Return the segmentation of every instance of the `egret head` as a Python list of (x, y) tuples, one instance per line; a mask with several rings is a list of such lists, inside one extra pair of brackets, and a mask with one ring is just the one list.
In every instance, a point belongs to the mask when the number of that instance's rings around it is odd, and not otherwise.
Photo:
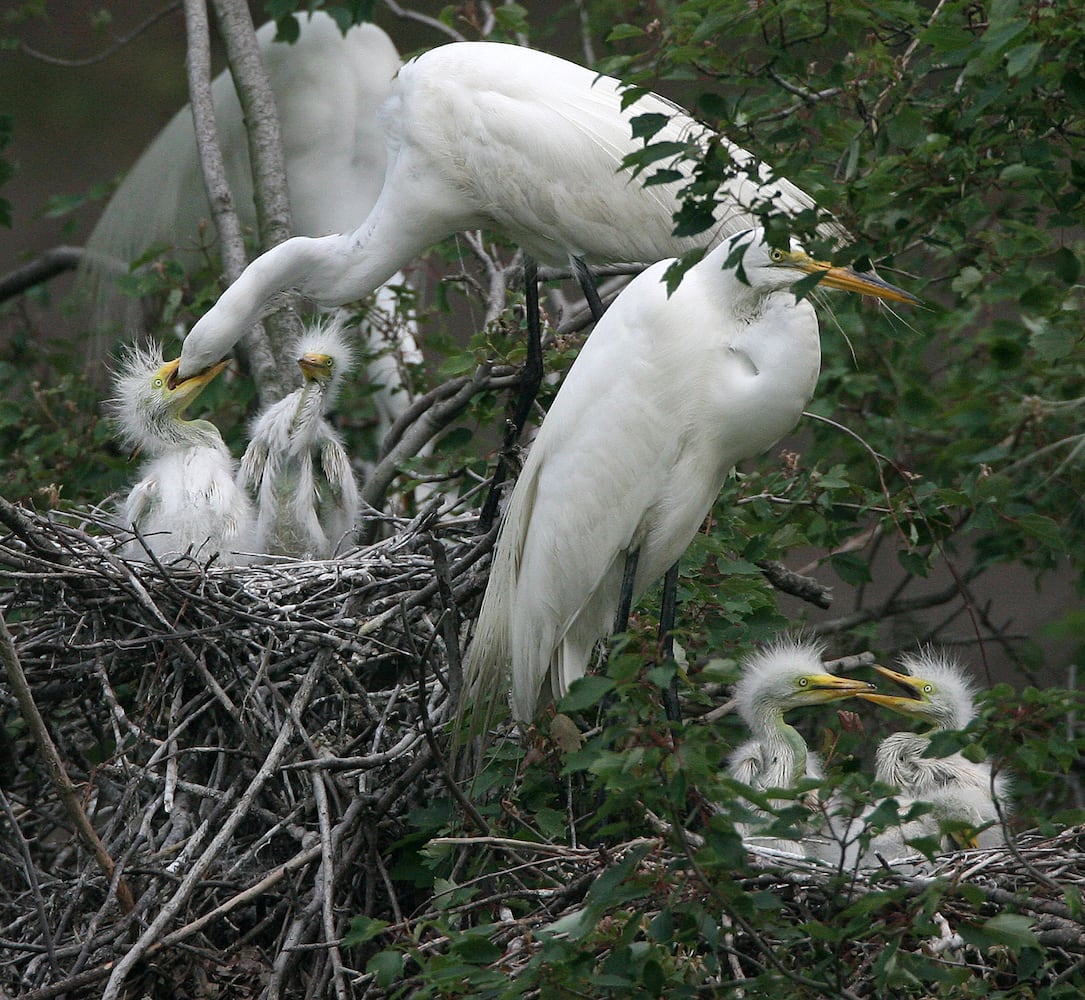
[(889, 695), (881, 693), (864, 693), (859, 696), (865, 700), (881, 705), (901, 714), (927, 722), (937, 729), (952, 730), (964, 728), (975, 715), (974, 698), (974, 687), (959, 664), (930, 649), (901, 657), (901, 666), (905, 672), (900, 672), (881, 667), (874, 668), (904, 691), (904, 695)]
[(779, 716), (791, 709), (844, 699), (874, 690), (874, 684), (828, 673), (822, 662), (823, 647), (819, 644), (784, 638), (744, 661), (742, 676), (736, 686), (734, 695), (738, 713), (754, 729), (758, 720)]
[(186, 409), (212, 380), (226, 367), (227, 361), (222, 361), (196, 376), (180, 382), (175, 377), (179, 360), (164, 362), (161, 347), (156, 345), (145, 349), (132, 347), (122, 359), (115, 381), (115, 394), (110, 403), (111, 414), (121, 436), (131, 446), (156, 454), (178, 443), (193, 424), (183, 419)]
[(763, 229), (753, 229), (735, 235), (723, 245), (726, 266), (738, 269), (739, 277), (753, 289), (780, 290), (792, 287), (807, 276), (818, 275), (817, 287), (841, 290), (902, 303), (919, 303), (918, 298), (870, 273), (860, 273), (848, 267), (841, 267), (811, 258), (796, 240), (792, 239), (788, 248), (773, 246), (766, 242)]
[(297, 361), (307, 384), (314, 383), (323, 391), (327, 405), (331, 402), (337, 394), (343, 377), (352, 367), (354, 362), (354, 352), (344, 334), (344, 321), (338, 315), (333, 319), (311, 327), (300, 339), (296, 348), (298, 354)]

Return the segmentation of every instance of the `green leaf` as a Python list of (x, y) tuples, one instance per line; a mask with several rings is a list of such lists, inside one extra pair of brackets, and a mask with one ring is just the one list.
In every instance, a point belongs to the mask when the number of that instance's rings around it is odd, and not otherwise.
[(567, 713), (582, 711), (599, 703), (605, 695), (614, 689), (615, 685), (614, 681), (609, 678), (596, 675), (588, 675), (574, 681), (569, 691), (560, 701), (560, 710)]
[(344, 936), (342, 943), (345, 948), (351, 948), (370, 940), (378, 935), (390, 924), (386, 921), (360, 915), (352, 918), (347, 932)]
[(622, 23), (613, 27), (607, 37), (607, 41), (612, 43), (633, 38), (642, 39), (646, 31), (641, 27), (626, 23)]
[(378, 986), (385, 989), (389, 988), (402, 979), (404, 970), (404, 957), (399, 951), (386, 950), (378, 953), (370, 958), (366, 966), (366, 971), (370, 974), (374, 975)]
[(1032, 72), (1043, 49), (1043, 43), (1029, 43), (1017, 47), (1009, 51), (1006, 58), (1006, 72), (1012, 77), (1024, 76)]

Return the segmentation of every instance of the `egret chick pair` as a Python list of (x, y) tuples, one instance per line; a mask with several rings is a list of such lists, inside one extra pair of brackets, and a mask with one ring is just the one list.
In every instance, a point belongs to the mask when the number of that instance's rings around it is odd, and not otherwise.
[[(855, 846), (876, 805), (866, 808), (857, 823), (842, 822), (834, 814), (842, 804), (832, 800), (812, 810), (801, 840), (783, 840), (768, 833), (776, 814), (756, 807), (753, 812), (761, 817), (736, 827), (749, 844), (839, 862), (875, 865), (914, 851), (907, 842), (921, 837), (941, 841), (943, 822), (979, 829), (975, 846), (995, 846), (1004, 841), (996, 801), (1004, 807), (1009, 788), (1003, 775), (993, 776), (989, 763), (972, 763), (958, 753), (943, 757), (924, 757), (934, 732), (962, 729), (975, 715), (973, 689), (959, 665), (930, 650), (902, 657), (903, 673), (879, 666), (874, 669), (908, 692), (906, 696), (885, 695), (866, 682), (832, 675), (822, 666), (822, 645), (783, 639), (745, 661), (735, 692), (736, 708), (753, 735), (732, 754), (727, 768), (731, 777), (762, 793), (775, 789), (795, 789), (803, 780), (824, 778), (820, 760), (783, 716), (792, 709), (855, 697), (877, 704), (931, 725), (926, 733), (897, 732), (884, 739), (876, 752), (876, 781), (897, 790), (898, 815), (905, 817), (917, 802), (927, 806), (927, 813), (871, 833), (869, 847), (860, 861)], [(944, 847), (958, 846), (943, 840)]]
[(339, 320), (311, 329), (297, 345), (304, 385), (266, 410), (253, 421), (250, 442), (239, 469), (217, 428), (208, 421), (184, 419), (187, 408), (226, 365), (223, 361), (197, 378), (177, 383), (174, 377), (179, 361), (163, 362), (160, 349), (132, 349), (123, 360), (111, 409), (121, 435), (129, 444), (153, 457), (141, 470), (142, 478), (130, 491), (121, 511), (124, 526), (130, 525), (140, 536), (125, 546), (124, 555), (133, 558), (191, 555), (203, 559), (216, 555), (223, 565), (246, 562), (258, 554), (289, 555), (305, 558), (328, 558), (353, 528), (358, 510), (358, 489), (346, 449), (325, 416), (353, 359)]

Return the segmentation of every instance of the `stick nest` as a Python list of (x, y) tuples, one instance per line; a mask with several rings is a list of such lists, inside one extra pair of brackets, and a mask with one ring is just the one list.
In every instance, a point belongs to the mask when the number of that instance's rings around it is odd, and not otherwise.
[[(390, 537), (333, 561), (226, 568), (180, 563), (168, 568), (118, 559), (119, 538), (93, 517), (27, 512), (0, 501), (0, 564), (6, 580), (8, 686), (1, 690), (6, 726), (0, 753), (0, 995), (27, 997), (382, 997), (424, 986), (423, 962), (450, 947), (450, 927), (483, 923), (502, 956), (489, 967), (507, 978), (520, 974), (585, 914), (596, 922), (596, 946), (604, 957), (607, 921), (640, 920), (645, 936), (654, 916), (713, 898), (694, 860), (698, 840), (646, 814), (644, 838), (592, 849), (483, 836), (434, 840), (429, 849), (490, 862), (489, 875), (467, 901), (436, 896), (388, 868), (396, 846), (418, 834), (410, 813), (456, 797), (437, 736), (458, 697), (459, 614), (480, 596), (492, 535), (480, 539), (470, 521), (440, 521), (433, 510), (397, 524)], [(1068, 899), (1085, 889), (1085, 832), (1074, 828), (1054, 838), (1025, 838), (1005, 850), (959, 853), (937, 863), (851, 877), (845, 889), (816, 864), (744, 875), (743, 890), (772, 892), (781, 902), (780, 919), (795, 926), (873, 892), (894, 892), (901, 912), (939, 883), (938, 933), (909, 940), (908, 947), (946, 965), (968, 963), (984, 977), (999, 972), (966, 931), (1005, 911), (1028, 916), (1030, 932), (1069, 977), (1085, 963), (1085, 929)], [(724, 908), (723, 939), (713, 971), (696, 949), (671, 955), (697, 990), (712, 990), (771, 966), (772, 941)], [(625, 882), (642, 885), (631, 907), (594, 914), (590, 887), (622, 864)], [(365, 966), (381, 950), (412, 956), (391, 988)], [(857, 942), (850, 961), (857, 996), (880, 951), (874, 940)], [(373, 931), (342, 945), (355, 917)], [(36, 711), (49, 734), (33, 730)]]

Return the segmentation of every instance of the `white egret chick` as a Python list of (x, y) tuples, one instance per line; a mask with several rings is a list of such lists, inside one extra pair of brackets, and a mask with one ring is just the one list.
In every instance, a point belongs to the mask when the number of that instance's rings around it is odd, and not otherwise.
[(225, 366), (225, 361), (195, 378), (171, 386), (179, 361), (164, 362), (159, 346), (147, 349), (131, 348), (121, 362), (110, 407), (120, 434), (128, 444), (151, 457), (141, 469), (141, 479), (131, 489), (121, 509), (122, 524), (138, 530), (140, 537), (129, 542), (122, 553), (129, 558), (148, 559), (147, 548), (158, 557), (189, 555), (204, 562), (216, 554), (218, 563), (226, 565), (243, 561), (251, 543), (255, 519), (253, 508), (243, 491), (235, 483), (236, 464), (215, 425), (205, 420), (185, 420), (184, 411)]
[(628, 556), (638, 553), (632, 591), (634, 600), (679, 559), (700, 527), (736, 463), (765, 451), (794, 427), (814, 391), (820, 364), (819, 322), (809, 300), (797, 300), (791, 288), (806, 275), (821, 275), (820, 285), (898, 301), (912, 301), (906, 293), (875, 278), (813, 260), (793, 241), (788, 250), (769, 246), (757, 228), (730, 238), (690, 270), (670, 296), (662, 279), (670, 262), (659, 262), (630, 282), (603, 316), (570, 369), (536, 437), (507, 506), (492, 560), (489, 580), (465, 668), (465, 690), (479, 712), (511, 690), (513, 716), (531, 721), (539, 704), (563, 696), (572, 682), (586, 673), (596, 642), (612, 630)]
[[(277, 292), (294, 288), (326, 308), (362, 298), (439, 240), (466, 229), (489, 228), (509, 237), (540, 262), (562, 265), (568, 262), (653, 262), (702, 247), (757, 223), (758, 212), (772, 210), (792, 216), (815, 207), (808, 195), (662, 98), (648, 93), (622, 108), (623, 84), (585, 67), (536, 50), (494, 42), (454, 42), (426, 52), (403, 66), (380, 113), (388, 159), (383, 189), (369, 216), (356, 229), (316, 239), (296, 236), (258, 256), (193, 327), (184, 343), (179, 378), (188, 378), (222, 358), (261, 315)], [(682, 180), (651, 186), (622, 166), (623, 158), (644, 148), (642, 139), (633, 137), (632, 119), (649, 114), (667, 120), (652, 142), (674, 142), (696, 148), (716, 140), (734, 163), (735, 173), (721, 186), (715, 227), (693, 237), (674, 237), (674, 218), (693, 165), (678, 155), (660, 165), (678, 172)], [(826, 235), (842, 236), (839, 227), (825, 226)]]
[[(864, 681), (838, 676), (828, 672), (822, 661), (823, 647), (819, 644), (784, 638), (747, 659), (742, 665), (740, 679), (733, 690), (737, 712), (751, 731), (752, 737), (733, 752), (728, 762), (728, 772), (733, 778), (758, 791), (796, 788), (803, 779), (822, 779), (824, 774), (819, 756), (808, 748), (802, 736), (784, 717), (790, 710), (850, 698), (872, 690), (874, 685)], [(763, 823), (736, 825), (738, 832), (753, 844), (790, 853), (819, 856), (824, 852), (821, 838), (812, 836), (809, 844), (759, 835), (775, 819), (773, 813), (756, 809), (765, 818)], [(822, 825), (820, 814), (812, 812), (810, 834), (816, 834)], [(781, 799), (775, 805), (784, 806), (790, 801)]]
[(329, 423), (326, 416), (338, 395), (343, 376), (352, 368), (353, 353), (344, 336), (343, 321), (339, 318), (310, 329), (297, 344), (297, 362), (305, 381), (301, 387), (260, 413), (252, 423), (249, 442), (238, 472), (238, 484), (258, 499), (258, 514), (254, 547), (256, 552), (310, 559), (329, 558), (355, 527), (359, 506), (359, 494), (349, 455), (340, 434)]
[[(993, 775), (989, 762), (972, 762), (958, 752), (945, 757), (925, 756), (933, 732), (961, 730), (975, 717), (974, 686), (959, 664), (940, 653), (930, 649), (901, 657), (902, 673), (883, 667), (874, 668), (906, 692), (903, 696), (864, 692), (860, 697), (930, 726), (924, 733), (895, 732), (881, 742), (876, 753), (876, 780), (901, 790), (897, 799), (902, 816), (916, 802), (931, 804), (932, 811), (917, 819), (888, 828), (873, 838), (868, 854), (888, 859), (912, 852), (906, 842), (921, 837), (939, 840), (947, 850), (955, 846), (993, 847), (1004, 843), (1004, 835), (995, 804), (996, 799), (1004, 813), (1008, 810), (1009, 783), (1004, 775)], [(969, 825), (977, 834), (954, 843), (952, 838), (942, 838), (941, 823), (948, 821)]]

